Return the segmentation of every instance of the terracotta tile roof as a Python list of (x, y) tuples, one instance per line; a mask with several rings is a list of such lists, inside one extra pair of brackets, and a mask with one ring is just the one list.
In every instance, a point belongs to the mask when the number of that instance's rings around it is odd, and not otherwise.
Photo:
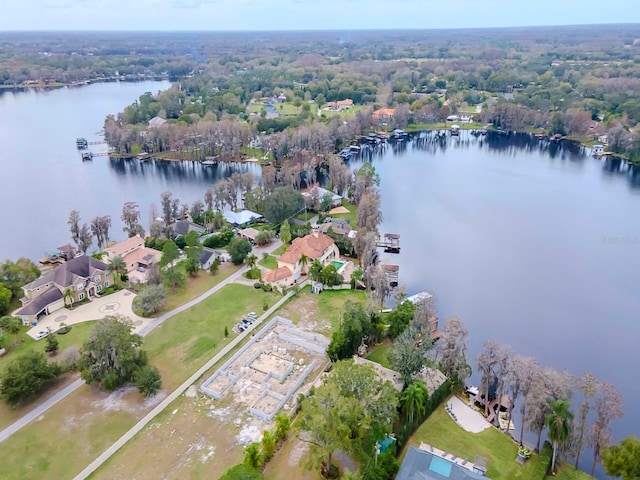
[(270, 283), (279, 281), (289, 277), (293, 275), (293, 273), (289, 267), (284, 266), (273, 270), (272, 270), (264, 274), (262, 278), (264, 282)]
[(325, 250), (331, 246), (334, 243), (332, 239), (323, 233), (313, 233), (302, 238), (296, 238), (286, 252), (277, 259), (280, 262), (291, 264), (295, 264), (300, 258), (302, 254), (305, 254), (310, 261), (320, 258)]
[(393, 108), (382, 108), (384, 109), (380, 109), (373, 112), (373, 117), (375, 118), (379, 118), (383, 116), (392, 117), (395, 115), (395, 109)]

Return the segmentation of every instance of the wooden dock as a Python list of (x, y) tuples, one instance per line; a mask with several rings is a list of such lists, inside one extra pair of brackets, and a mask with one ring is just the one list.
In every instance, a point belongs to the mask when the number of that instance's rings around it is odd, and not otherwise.
[(378, 247), (383, 248), (386, 253), (400, 253), (400, 235), (391, 233), (385, 233), (382, 239), (379, 239), (377, 245)]

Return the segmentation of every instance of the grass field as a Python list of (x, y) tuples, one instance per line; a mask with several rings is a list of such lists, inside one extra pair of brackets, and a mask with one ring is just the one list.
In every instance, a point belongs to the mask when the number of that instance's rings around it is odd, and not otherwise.
[(234, 335), (231, 331), (233, 325), (240, 319), (241, 315), (250, 311), (261, 312), (264, 300), (271, 306), (280, 298), (277, 294), (267, 293), (245, 285), (229, 284), (202, 302), (171, 318), (151, 332), (144, 340), (144, 348), (148, 353), (150, 363), (156, 366), (161, 372), (165, 389), (171, 391), (177, 387), (210, 358), (228, 341), (223, 338), (225, 325), (230, 333), (230, 338)]
[(258, 263), (264, 267), (270, 269), (275, 269), (279, 266), (278, 265), (276, 258), (272, 255), (266, 255), (268, 256), (262, 258)]
[[(163, 393), (145, 402), (135, 389), (127, 389), (108, 394), (93, 386), (83, 386), (47, 412), (42, 419), (24, 428), (5, 441), (0, 452), (0, 479), (25, 478), (71, 478), (127, 430), (153, 406), (153, 402), (162, 401)], [(162, 375), (164, 392), (172, 391), (225, 345), (229, 340), (224, 338), (224, 327), (227, 326), (231, 335), (231, 327), (243, 313), (253, 310), (260, 312), (265, 299), (271, 306), (280, 296), (232, 283), (199, 304), (171, 318), (144, 338), (143, 348), (147, 351), (150, 363), (156, 366)]]
[(357, 206), (343, 199), (342, 202), (342, 206), (348, 209), (349, 213), (336, 214), (332, 214), (331, 217), (335, 218), (344, 219), (348, 220), (353, 228), (356, 226), (356, 214)]
[[(2, 375), (11, 361), (23, 354), (30, 351), (44, 352), (46, 342), (45, 338), (36, 341), (26, 334), (26, 327), (20, 335), (21, 343), (15, 349), (11, 350), (4, 356), (0, 360), (0, 375)], [(91, 321), (73, 325), (70, 332), (64, 335), (56, 335), (59, 342), (59, 352), (60, 352), (72, 345), (82, 345), (88, 337), (89, 330), (96, 321)], [(49, 358), (54, 361), (60, 358), (60, 354)]]
[(365, 358), (369, 360), (377, 363), (387, 368), (391, 368), (387, 355), (393, 347), (392, 345), (386, 345), (378, 347)]
[[(517, 455), (518, 445), (508, 436), (493, 427), (476, 434), (465, 431), (446, 413), (444, 407), (440, 407), (424, 422), (409, 440), (408, 445), (419, 446), (422, 441), (435, 447), (473, 461), (476, 455), (481, 455), (487, 459), (487, 476), (494, 480), (509, 480), (513, 479), (534, 480), (543, 480), (551, 455), (551, 448), (547, 446), (539, 455), (535, 454), (522, 466), (515, 461)], [(591, 477), (581, 471), (576, 471), (566, 463), (553, 478), (565, 480), (585, 480)]]
[(287, 250), (288, 246), (287, 244), (283, 244), (272, 252), (272, 255), (276, 257), (283, 254), (286, 250)]
[(197, 297), (216, 285), (237, 271), (240, 267), (227, 262), (220, 265), (218, 273), (214, 275), (204, 271), (200, 271), (197, 277), (193, 278), (187, 277), (185, 285), (174, 290), (169, 290), (169, 297), (167, 303), (163, 309), (154, 316), (158, 316), (172, 310)]
[(477, 122), (466, 123), (450, 122), (436, 122), (434, 123), (426, 123), (410, 124), (406, 126), (406, 131), (429, 130), (445, 130), (450, 129), (453, 124), (457, 124), (461, 130), (480, 130), (485, 126), (481, 123)]

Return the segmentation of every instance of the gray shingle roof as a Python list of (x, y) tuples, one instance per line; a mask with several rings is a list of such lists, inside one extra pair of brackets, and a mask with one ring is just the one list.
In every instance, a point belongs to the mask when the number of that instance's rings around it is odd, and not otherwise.
[(78, 278), (86, 279), (94, 274), (98, 270), (102, 272), (107, 271), (107, 265), (91, 256), (85, 255), (71, 259), (65, 263), (45, 273), (40, 277), (24, 287), (25, 290), (32, 290), (48, 283), (53, 282), (62, 288), (65, 288), (74, 284)]
[(54, 286), (52, 286), (25, 306), (16, 312), (15, 315), (19, 316), (30, 315), (35, 315), (42, 311), (46, 307), (50, 304), (61, 299), (63, 296), (61, 292)]

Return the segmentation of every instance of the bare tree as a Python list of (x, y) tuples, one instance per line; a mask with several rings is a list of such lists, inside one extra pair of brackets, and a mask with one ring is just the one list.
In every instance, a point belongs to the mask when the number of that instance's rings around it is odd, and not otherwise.
[(158, 222), (157, 221), (158, 215), (158, 211), (156, 206), (155, 203), (151, 203), (149, 207), (149, 229), (150, 233), (151, 231), (154, 227), (154, 223)]
[(140, 214), (137, 203), (131, 201), (124, 203), (122, 211), (121, 219), (125, 225), (123, 228), (123, 231), (128, 232), (128, 236), (132, 237), (139, 233), (142, 230), (139, 224)]
[(589, 438), (589, 443), (593, 450), (593, 460), (591, 472), (591, 476), (594, 476), (596, 465), (600, 460), (603, 450), (610, 442), (612, 437), (610, 423), (616, 419), (622, 418), (623, 414), (623, 403), (621, 395), (613, 385), (609, 383), (603, 382), (598, 384), (597, 392), (594, 397), (594, 410), (596, 418), (591, 430)]
[(362, 196), (358, 204), (356, 215), (358, 229), (365, 229), (371, 232), (378, 232), (378, 227), (382, 222), (382, 214), (380, 209), (381, 201), (380, 194), (374, 189), (368, 189)]
[(376, 300), (379, 310), (383, 310), (385, 300), (391, 291), (391, 287), (387, 276), (381, 265), (373, 265), (368, 268), (371, 290), (367, 293)]
[(501, 346), (491, 339), (484, 342), (484, 350), (477, 356), (476, 361), (477, 367), (482, 376), (480, 387), (480, 393), (484, 398), (485, 412), (485, 416), (488, 416), (489, 408), (489, 387), (495, 376), (494, 370), (495, 366), (498, 361), (498, 356)]
[(204, 211), (204, 205), (202, 201), (200, 200), (195, 200), (192, 205), (190, 213), (190, 214), (193, 220), (194, 219), (201, 217)]
[(78, 237), (78, 246), (79, 250), (85, 254), (91, 245), (93, 240), (93, 235), (89, 226), (85, 223), (81, 228)]
[(214, 193), (212, 188), (211, 187), (206, 190), (204, 198), (205, 204), (207, 208), (207, 211), (212, 211), (213, 209), (213, 203)]
[(529, 413), (523, 417), (523, 422), (527, 424), (527, 429), (537, 435), (536, 449), (539, 451), (542, 432), (545, 424), (545, 418), (549, 410), (549, 397), (543, 376), (543, 370), (539, 369), (532, 378), (532, 381), (528, 395), (524, 399), (526, 406), (524, 410)]
[(70, 227), (72, 241), (78, 245), (79, 245), (79, 240), (80, 228), (79, 224), (80, 220), (80, 216), (79, 211), (73, 209), (70, 213), (69, 218), (67, 223)]
[(411, 322), (412, 326), (420, 331), (431, 331), (431, 324), (438, 321), (436, 309), (436, 300), (434, 296), (429, 296), (431, 297), (420, 299), (415, 305), (414, 316)]
[(588, 372), (584, 372), (582, 376), (577, 381), (577, 387), (581, 392), (583, 397), (580, 407), (580, 411), (573, 428), (575, 439), (573, 443), (575, 460), (575, 468), (578, 468), (579, 459), (584, 445), (584, 436), (587, 426), (587, 419), (591, 406), (591, 402), (598, 389), (598, 379), (592, 374)]
[(169, 190), (161, 194), (161, 206), (163, 214), (163, 218), (165, 225), (165, 227), (169, 227), (172, 222), (173, 215), (172, 204), (172, 194)]
[[(514, 353), (510, 346), (500, 345), (496, 357), (495, 372), (497, 380), (497, 388), (498, 410), (502, 404), (502, 400), (505, 392), (508, 388), (509, 366), (510, 360)], [(495, 420), (499, 427), (499, 416), (497, 414)], [(511, 408), (512, 404), (508, 407)]]
[(108, 243), (109, 239), (109, 229), (111, 225), (111, 217), (109, 215), (96, 217), (92, 220), (90, 228), (91, 228), (91, 231), (95, 237), (99, 249), (102, 250), (104, 246)]
[[(521, 423), (519, 442), (522, 446), (525, 421), (529, 396), (538, 376), (540, 375), (540, 368), (536, 360), (531, 357), (524, 357), (519, 355), (514, 358), (515, 362), (511, 365), (513, 375), (511, 385), (512, 395), (514, 396), (513, 403), (514, 405), (519, 392), (522, 395), (523, 399), (520, 405)], [(515, 389), (519, 391), (514, 393)]]
[(471, 374), (471, 368), (467, 362), (467, 348), (466, 343), (468, 336), (468, 332), (459, 318), (455, 316), (446, 319), (442, 335), (436, 343), (435, 350), (436, 360), (447, 377), (462, 384), (467, 377)]

